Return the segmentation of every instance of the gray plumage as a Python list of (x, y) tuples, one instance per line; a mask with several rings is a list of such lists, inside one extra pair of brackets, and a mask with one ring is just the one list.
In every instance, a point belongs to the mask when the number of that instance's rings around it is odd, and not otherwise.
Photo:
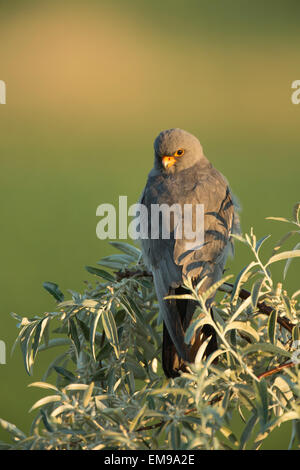
[[(196, 137), (181, 129), (170, 129), (160, 133), (154, 143), (154, 167), (149, 173), (147, 183), (140, 200), (148, 209), (149, 218), (145, 227), (148, 232), (148, 238), (141, 240), (143, 256), (146, 264), (152, 273), (162, 319), (164, 323), (163, 344), (163, 368), (168, 377), (177, 376), (179, 370), (185, 370), (185, 363), (193, 362), (199, 346), (204, 339), (211, 336), (206, 352), (206, 356), (217, 348), (215, 333), (211, 327), (206, 326), (200, 331), (189, 346), (184, 343), (184, 334), (191, 320), (196, 306), (193, 300), (164, 300), (167, 295), (188, 293), (181, 287), (186, 276), (196, 283), (206, 277), (201, 289), (203, 291), (222, 278), (226, 260), (232, 248), (231, 234), (239, 232), (239, 221), (235, 208), (232, 195), (225, 177), (216, 170), (204, 155), (200, 142)], [(187, 249), (187, 241), (183, 233), (182, 239), (175, 239), (176, 219), (172, 217), (171, 239), (162, 239), (162, 228), (165, 222), (163, 213), (159, 216), (159, 239), (151, 239), (151, 208), (153, 204), (181, 205), (192, 204), (194, 217), (195, 204), (204, 204), (204, 244), (197, 249)], [(206, 302), (209, 308), (212, 302), (213, 297)], [(169, 155), (170, 167), (168, 162)]]

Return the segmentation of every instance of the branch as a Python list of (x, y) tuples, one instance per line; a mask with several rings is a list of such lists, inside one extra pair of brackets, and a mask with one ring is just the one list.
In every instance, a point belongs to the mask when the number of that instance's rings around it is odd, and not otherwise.
[[(119, 271), (115, 273), (117, 280), (119, 281), (124, 278), (148, 277), (152, 277), (151, 273), (145, 270), (134, 270), (126, 269), (123, 271)], [(287, 317), (278, 317), (277, 321), (280, 325), (291, 333), (294, 326)], [(263, 302), (258, 302), (257, 307), (260, 313), (265, 315), (270, 316), (274, 309)], [(233, 289), (233, 284), (228, 283), (224, 283), (219, 289), (224, 292), (231, 293)], [(242, 288), (239, 293), (239, 297), (243, 300), (247, 299), (251, 294), (250, 292)]]
[(289, 368), (295, 366), (295, 363), (293, 362), (288, 362), (290, 363), (283, 364), (279, 366), (269, 370), (259, 375), (258, 378), (259, 380), (263, 378), (274, 374), (281, 371), (281, 370), (285, 368)]
[(116, 280), (119, 281), (125, 278), (129, 278), (146, 277), (151, 277), (152, 279), (152, 275), (150, 272), (143, 270), (134, 270), (126, 269), (123, 271), (119, 271), (115, 272)]

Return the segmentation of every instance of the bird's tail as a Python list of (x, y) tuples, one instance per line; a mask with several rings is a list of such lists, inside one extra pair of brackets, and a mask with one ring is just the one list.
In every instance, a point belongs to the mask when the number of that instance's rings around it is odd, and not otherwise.
[(173, 378), (179, 376), (179, 371), (186, 371), (186, 366), (185, 361), (181, 358), (177, 352), (175, 347), (171, 339), (165, 324), (163, 324), (163, 333), (162, 356), (162, 364), (164, 372), (167, 378)]
[[(204, 358), (208, 356), (218, 349), (217, 338), (215, 331), (211, 325), (205, 325), (198, 331), (197, 331), (189, 346), (187, 346), (187, 353), (188, 361), (185, 361), (178, 353), (172, 340), (165, 324), (163, 324), (163, 334), (162, 357), (162, 367), (167, 378), (180, 376), (179, 371), (185, 372), (187, 369), (187, 364), (194, 362), (197, 353), (201, 345), (207, 338), (211, 337), (204, 354)], [(176, 316), (181, 322), (183, 330), (185, 333), (192, 319), (197, 303), (191, 300), (182, 300), (176, 299), (177, 312), (180, 314)], [(183, 293), (178, 291), (181, 288), (175, 290), (175, 294), (179, 295)]]

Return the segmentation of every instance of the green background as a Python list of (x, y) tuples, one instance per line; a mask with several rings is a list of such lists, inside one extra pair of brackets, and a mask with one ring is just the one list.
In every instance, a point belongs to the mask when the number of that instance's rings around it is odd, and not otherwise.
[[(253, 226), (258, 237), (270, 233), (274, 234), (266, 244), (266, 256), (270, 254), (271, 246), (287, 227), (264, 219), (271, 215), (290, 216), (293, 204), (299, 200), (300, 107), (291, 103), (291, 82), (300, 78), (299, 43), (299, 25), (300, 5), (298, 1), (218, 0), (156, 1), (27, 1), (0, 1), (0, 78), (7, 84), (7, 105), (0, 105), (1, 275), (0, 339), (5, 341), (7, 349), (7, 365), (0, 365), (0, 416), (27, 432), (33, 416), (27, 411), (40, 395), (40, 390), (27, 389), (27, 384), (39, 379), (52, 354), (44, 353), (37, 360), (33, 377), (27, 377), (18, 348), (11, 357), (10, 351), (17, 332), (11, 311), (28, 316), (55, 309), (55, 303), (42, 287), (43, 280), (57, 282), (63, 291), (83, 289), (83, 281), (91, 277), (84, 269), (112, 251), (108, 243), (96, 239), (96, 207), (102, 203), (117, 204), (119, 195), (128, 195), (130, 204), (137, 202), (153, 160), (152, 141), (162, 129), (179, 126), (198, 136), (209, 159), (228, 179), (242, 206), (242, 229), (247, 232)], [(236, 259), (229, 262), (229, 270), (235, 274), (249, 261), (250, 255), (243, 246), (237, 246)], [(284, 448), (289, 438), (283, 425), (265, 444), (264, 448)], [(298, 287), (299, 262), (294, 261), (284, 286), (289, 292)], [(280, 281), (282, 266), (275, 274)]]

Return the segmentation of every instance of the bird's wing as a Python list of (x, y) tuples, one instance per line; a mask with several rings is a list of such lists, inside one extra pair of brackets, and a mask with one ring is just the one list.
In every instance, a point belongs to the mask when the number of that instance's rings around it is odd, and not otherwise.
[(186, 249), (186, 239), (177, 239), (174, 248), (174, 259), (176, 263), (182, 267), (182, 276), (199, 280), (207, 275), (207, 279), (202, 287), (202, 292), (212, 284), (220, 279), (222, 276), (226, 260), (231, 249), (231, 234), (237, 231), (237, 220), (235, 213), (233, 198), (225, 178), (218, 172), (212, 168), (203, 179), (195, 186), (190, 202), (194, 205), (199, 204), (203, 204), (204, 214), (204, 238), (202, 246), (198, 249), (194, 249), (190, 250)]
[(178, 318), (178, 313), (174, 301), (163, 299), (170, 293), (170, 289), (178, 287), (182, 284), (182, 270), (181, 266), (177, 265), (174, 260), (174, 249), (175, 239), (151, 239), (151, 204), (160, 204), (159, 195), (151, 185), (147, 184), (139, 202), (148, 208), (148, 227), (149, 237), (146, 239), (141, 239), (141, 245), (144, 261), (152, 273), (161, 316), (167, 328), (171, 338), (177, 350), (183, 359), (188, 359), (187, 348), (184, 342), (184, 333), (181, 323)]

